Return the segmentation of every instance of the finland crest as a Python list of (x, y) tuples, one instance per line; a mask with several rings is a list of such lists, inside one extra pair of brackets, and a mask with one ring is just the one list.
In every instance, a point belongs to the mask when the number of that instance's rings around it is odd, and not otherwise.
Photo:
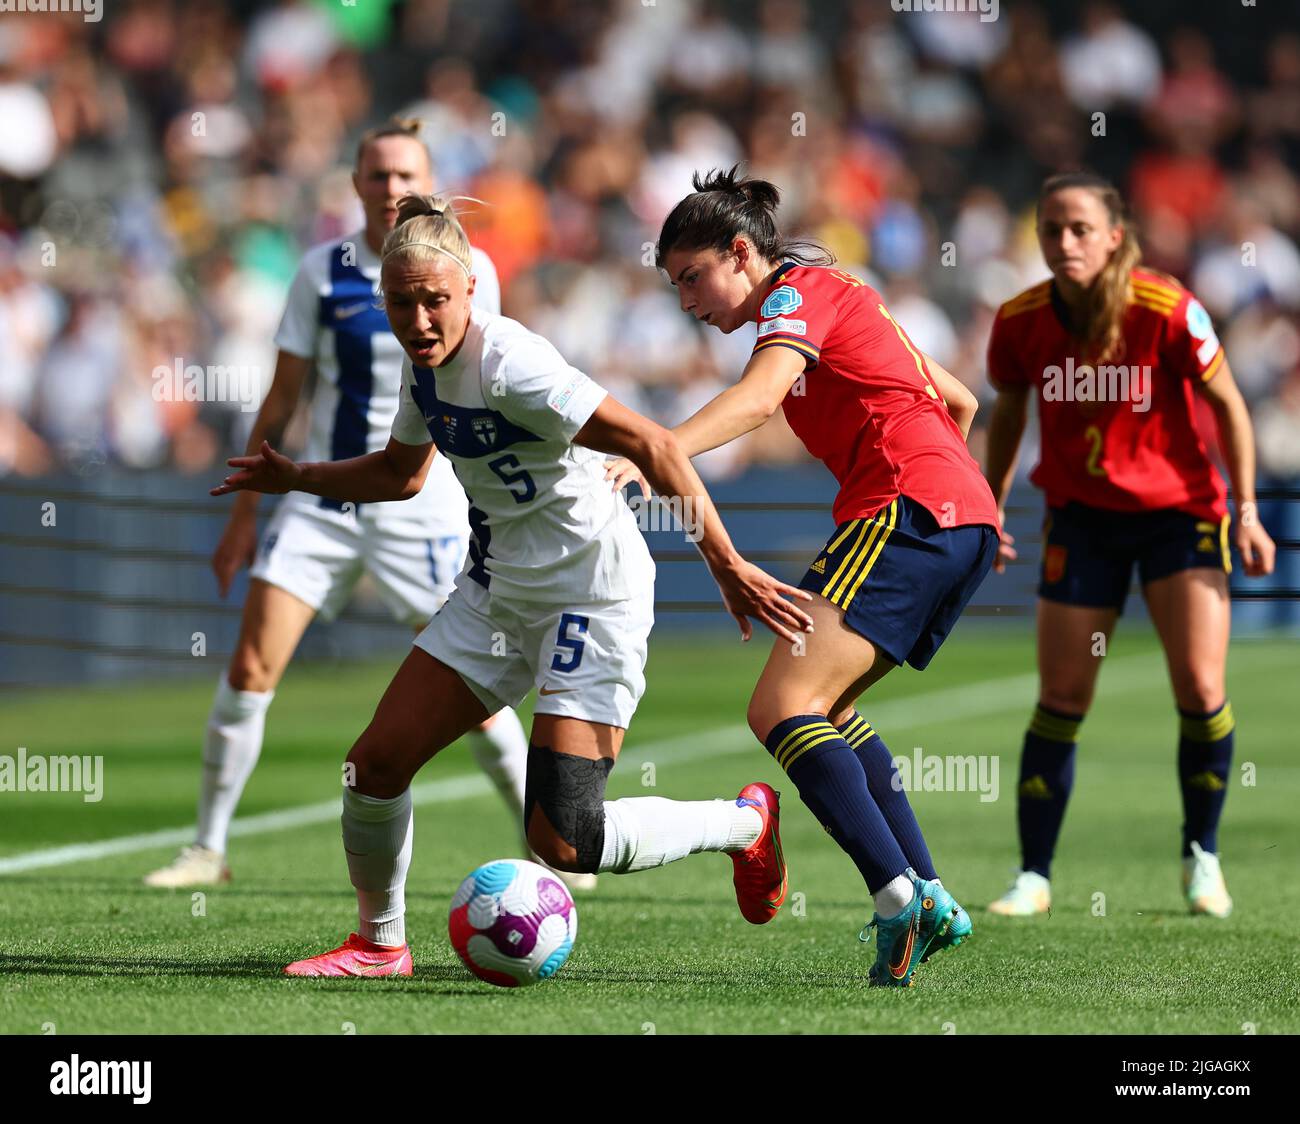
[(495, 419), (489, 415), (474, 417), (472, 423), (472, 429), (478, 441), (486, 447), (491, 448), (495, 445), (498, 434)]
[(761, 306), (760, 317), (764, 319), (779, 316), (786, 316), (798, 309), (802, 303), (802, 294), (791, 285), (784, 284), (771, 292)]

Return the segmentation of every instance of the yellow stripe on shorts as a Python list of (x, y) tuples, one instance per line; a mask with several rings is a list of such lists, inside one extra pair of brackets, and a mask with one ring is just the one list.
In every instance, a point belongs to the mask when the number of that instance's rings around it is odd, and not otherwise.
[(843, 534), (832, 543), (827, 552), (832, 553), (855, 526), (859, 534), (847, 552), (831, 578), (822, 589), (821, 595), (829, 598), (832, 590), (835, 586), (857, 551), (862, 540), (871, 524), (868, 520), (859, 519), (853, 521)]
[(897, 499), (890, 504), (887, 524), (884, 528), (869, 559), (859, 572), (842, 604), (845, 609), (850, 605), (858, 590), (876, 562), (897, 521)]

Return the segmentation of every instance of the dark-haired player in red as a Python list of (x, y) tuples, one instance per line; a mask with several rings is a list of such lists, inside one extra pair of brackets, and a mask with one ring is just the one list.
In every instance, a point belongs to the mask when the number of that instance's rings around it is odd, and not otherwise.
[[(1180, 721), (1178, 768), (1184, 808), (1184, 888), (1191, 912), (1226, 917), (1232, 909), (1217, 856), (1217, 834), (1233, 749), (1234, 720), (1224, 684), (1231, 612), (1228, 591), (1229, 521), (1224, 484), (1194, 423), (1198, 396), (1212, 407), (1240, 515), (1233, 537), (1248, 575), (1271, 572), (1275, 545), (1254, 517), (1254, 450), (1250, 419), (1207, 313), (1193, 295), (1168, 276), (1139, 268), (1140, 250), (1118, 193), (1107, 181), (1087, 173), (1068, 173), (1047, 179), (1038, 198), (1038, 235), (1052, 277), (1001, 306), (989, 344), (989, 377), (999, 393), (989, 433), (987, 474), (1000, 508), (1011, 481), (1031, 395), (1038, 398), (1042, 456), (1030, 479), (1045, 491), (1047, 507), (1038, 612), (1039, 701), (1024, 740), (1018, 792), (1022, 871), (1006, 894), (989, 909), (1012, 917), (1048, 911), (1050, 865), (1073, 781), (1077, 733), (1093, 697), (1102, 653), (1097, 637), (1109, 637), (1122, 610), (1135, 564), (1147, 604), (1165, 650)], [(996, 568), (1016, 555), (1007, 536)]]
[[(816, 627), (803, 645), (776, 644), (748, 705), (749, 726), (797, 786), (802, 799), (856, 864), (874, 900), (878, 947), (870, 979), (876, 985), (907, 986), (919, 961), (965, 938), (971, 922), (940, 882), (888, 748), (853, 707), (857, 697), (904, 660), (920, 670), (928, 664), (993, 562), (998, 542), (996, 505), (964, 442), (977, 404), (960, 383), (916, 348), (875, 290), (811, 247), (782, 237), (774, 221), (778, 190), (763, 180), (737, 180), (734, 170), (695, 179), (696, 191), (678, 204), (661, 229), (657, 260), (679, 293), (683, 309), (726, 333), (757, 321), (757, 344), (741, 378), (674, 431), (689, 455), (700, 454), (758, 427), (781, 406), (792, 429), (839, 480), (834, 532), (799, 584), (815, 595), (807, 607)], [(610, 470), (619, 485), (634, 473), (623, 463)]]

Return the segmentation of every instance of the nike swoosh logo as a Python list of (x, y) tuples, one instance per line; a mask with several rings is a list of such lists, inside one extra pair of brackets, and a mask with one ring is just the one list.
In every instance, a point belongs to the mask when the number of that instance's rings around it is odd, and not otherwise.
[(571, 693), (574, 689), (570, 688), (566, 689), (551, 689), (544, 687), (539, 690), (539, 695), (546, 696), (561, 693)]
[(919, 926), (919, 913), (914, 916), (912, 923), (909, 926), (907, 937), (900, 963), (896, 964), (891, 962), (889, 966), (891, 974), (895, 979), (901, 979), (906, 976)]
[(346, 319), (366, 310), (370, 306), (370, 302), (360, 302), (358, 304), (335, 308), (334, 313), (336, 319)]
[(401, 963), (401, 956), (392, 960), (370, 965), (358, 965), (356, 970), (360, 973), (368, 973), (377, 971), (381, 969), (395, 966)]

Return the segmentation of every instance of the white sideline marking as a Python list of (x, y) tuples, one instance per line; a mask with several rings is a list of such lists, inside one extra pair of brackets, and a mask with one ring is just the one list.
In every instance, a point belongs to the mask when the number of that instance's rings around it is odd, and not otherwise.
[[(887, 731), (891, 726), (926, 726), (1020, 709), (1029, 716), (1038, 682), (1036, 673), (1026, 673), (882, 701), (867, 707), (870, 722)], [(0, 859), (0, 875), (184, 845), (194, 841), (195, 825), (27, 852)], [(685, 734), (637, 746), (620, 756), (622, 778), (650, 760), (657, 766), (676, 761), (693, 761), (761, 750), (746, 724), (735, 724), (692, 736)], [(233, 820), (229, 835), (237, 837), (265, 834), (337, 820), (341, 802), (337, 799)], [(415, 784), (411, 791), (414, 805), (447, 803), (491, 793), (492, 785), (478, 773)], [(1167, 682), (1167, 672), (1157, 652), (1108, 661), (1126, 669), (1121, 679), (1112, 677), (1106, 688), (1107, 696), (1145, 689)]]

